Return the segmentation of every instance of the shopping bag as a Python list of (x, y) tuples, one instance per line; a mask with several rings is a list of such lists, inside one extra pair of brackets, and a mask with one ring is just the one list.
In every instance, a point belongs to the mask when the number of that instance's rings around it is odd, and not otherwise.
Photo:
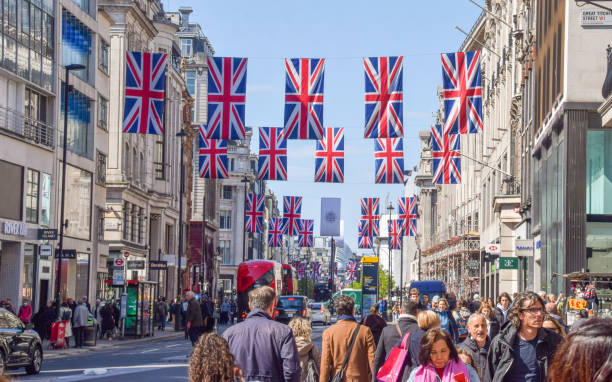
[(407, 333), (404, 337), (399, 347), (394, 346), (385, 362), (380, 369), (376, 376), (377, 381), (384, 382), (397, 382), (401, 381), (402, 376), (406, 363), (407, 357), (409, 357), (409, 341), (411, 333)]

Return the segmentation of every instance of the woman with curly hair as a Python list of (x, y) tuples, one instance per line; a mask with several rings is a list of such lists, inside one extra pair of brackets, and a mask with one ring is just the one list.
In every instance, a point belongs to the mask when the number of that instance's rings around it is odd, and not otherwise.
[(243, 381), (240, 369), (235, 365), (234, 358), (230, 351), (228, 343), (221, 337), (215, 333), (210, 333), (202, 335), (194, 347), (190, 362), (189, 374), (190, 382), (236, 382)]
[(311, 332), (312, 330), (310, 321), (304, 318), (296, 317), (291, 320), (288, 325), (292, 330), (300, 358), (301, 374), (301, 381), (307, 380), (308, 374), (314, 375), (318, 378), (320, 374), (321, 352), (311, 343)]

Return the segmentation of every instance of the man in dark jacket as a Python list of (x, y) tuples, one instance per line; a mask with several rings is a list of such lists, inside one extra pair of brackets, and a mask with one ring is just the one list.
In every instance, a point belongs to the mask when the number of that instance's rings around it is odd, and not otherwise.
[(512, 301), (510, 295), (505, 292), (500, 294), (498, 299), (498, 303), (493, 312), (497, 321), (501, 327), (506, 323), (508, 315), (511, 305)]
[(458, 348), (462, 348), (470, 352), (476, 364), (479, 375), (482, 375), (486, 368), (488, 351), (490, 346), (490, 340), (487, 334), (487, 325), (485, 317), (481, 314), (475, 313), (470, 316), (467, 324), (467, 328), (469, 335), (463, 342), (457, 345)]
[[(417, 322), (418, 303), (410, 299), (404, 299), (397, 325), (390, 325), (383, 329), (380, 339), (378, 343), (373, 365), (374, 370), (372, 382), (376, 382), (376, 375), (393, 349), (402, 339), (408, 333), (413, 334), (419, 330)], [(407, 360), (409, 367), (417, 365), (418, 360)], [(406, 371), (408, 368), (404, 370), (403, 381), (410, 375)], [(398, 328), (401, 335), (398, 332)]]
[(525, 292), (518, 295), (508, 315), (509, 324), (504, 326), (498, 335), (493, 339), (488, 353), (486, 370), (483, 374), (483, 381), (488, 382), (516, 381), (537, 382), (542, 382), (546, 381), (548, 370), (558, 346), (562, 340), (561, 336), (547, 329), (542, 328), (544, 315), (544, 303), (541, 297), (533, 292)]
[(187, 305), (187, 309), (185, 317), (188, 334), (193, 346), (197, 341), (203, 332), (203, 324), (202, 315), (199, 302), (194, 298), (194, 295), (192, 291), (188, 291), (186, 294)]
[(275, 309), (276, 295), (273, 288), (266, 286), (249, 291), (249, 307), (251, 311), (245, 320), (225, 330), (222, 336), (228, 341), (231, 353), (235, 356), (236, 365), (242, 370), (245, 380), (255, 380), (265, 382), (279, 381), (292, 382), (299, 382), (301, 375), (300, 360), (295, 340), (289, 326), (273, 321), (271, 317)]

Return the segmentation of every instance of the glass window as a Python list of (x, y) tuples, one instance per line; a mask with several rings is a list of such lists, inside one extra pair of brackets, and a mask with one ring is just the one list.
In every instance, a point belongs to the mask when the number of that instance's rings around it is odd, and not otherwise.
[(89, 296), (89, 253), (77, 253), (76, 266), (75, 294), (75, 296)]
[(29, 46), (30, 28), (30, 3), (26, 1), (22, 1), (21, 6), (21, 29), (20, 40), (25, 46)]
[(221, 259), (221, 263), (224, 264), (230, 264), (232, 263), (231, 258), (231, 253), (230, 249), (231, 241), (227, 240), (220, 240), (219, 243)]
[(232, 186), (224, 185), (223, 188), (223, 199), (230, 200), (232, 199)]
[(220, 229), (231, 229), (231, 210), (221, 210), (220, 213)]
[(100, 185), (104, 186), (106, 182), (106, 168), (107, 158), (105, 154), (101, 152), (97, 151), (96, 166), (96, 183), (100, 184)]
[(101, 96), (99, 96), (99, 107), (98, 126), (106, 130), (107, 130), (108, 122), (108, 100)]
[(130, 212), (130, 206), (129, 202), (125, 202), (124, 204), (123, 213), (123, 239), (126, 240), (128, 239), (128, 235), (130, 231), (129, 227), (130, 221), (130, 215), (129, 210)]
[(54, 48), (54, 18), (47, 14), (43, 14), (43, 30), (44, 30), (42, 38), (42, 51), (43, 55), (49, 58), (53, 58)]
[(50, 207), (51, 199), (50, 195), (51, 191), (51, 175), (43, 172), (41, 180), (41, 203), (40, 224), (44, 226), (49, 226), (50, 222)]
[[(92, 136), (93, 132), (91, 128), (91, 101), (83, 94), (73, 89), (68, 96), (68, 150), (78, 155), (92, 159), (93, 154), (92, 149)], [(64, 98), (65, 85), (62, 82), (61, 94), (60, 121), (58, 126), (60, 131), (59, 143), (61, 147), (63, 144), (63, 138)]]
[(144, 209), (141, 207), (139, 207), (139, 213), (138, 211), (139, 220), (138, 239), (138, 243), (142, 243), (144, 238), (145, 224), (144, 213)]
[(73, 2), (77, 4), (84, 12), (89, 13), (90, 7), (89, 0), (73, 0)]
[(26, 197), (26, 222), (35, 224), (38, 223), (38, 214), (39, 206), (38, 202), (39, 188), (39, 180), (40, 174), (37, 170), (28, 169), (27, 172)]
[(31, 302), (33, 298), (34, 272), (34, 257), (37, 251), (37, 245), (25, 243), (24, 248), (24, 263), (22, 277), (21, 281), (22, 287), (22, 298), (27, 299)]
[(97, 217), (97, 237), (98, 241), (103, 241), (104, 239), (105, 223), (105, 212), (104, 208), (100, 207), (96, 208), (98, 216)]
[(185, 39), (181, 39), (181, 53), (183, 57), (191, 57), (193, 54), (192, 43), (192, 39), (183, 38)]
[(100, 61), (99, 67), (104, 73), (108, 74), (109, 54), (109, 46), (107, 43), (102, 40), (100, 40), (100, 52), (99, 63)]
[(92, 32), (82, 23), (75, 17), (63, 8), (62, 15), (62, 66), (66, 66), (70, 64), (80, 64), (85, 66), (85, 69), (71, 72), (84, 81), (89, 82), (89, 65), (91, 50)]
[[(92, 177), (91, 173), (72, 166), (68, 164), (66, 174), (66, 199), (65, 217), (68, 221), (68, 226), (65, 231), (67, 236), (73, 237), (86, 240), (90, 240), (91, 210)], [(61, 175), (61, 166), (60, 168), (60, 177)]]
[(7, 69), (12, 72), (16, 72), (17, 50), (17, 46), (16, 41), (6, 35), (4, 37), (4, 44), (2, 65)]
[(165, 152), (164, 148), (165, 146), (165, 134), (156, 136), (155, 148), (154, 165), (155, 175), (156, 179), (161, 180), (165, 180), (165, 163), (164, 165)]
[(587, 134), (587, 161), (586, 188), (587, 214), (612, 214), (612, 182), (612, 130), (590, 130)]
[(189, 71), (185, 72), (185, 78), (187, 89), (191, 96), (195, 96), (196, 75), (196, 71)]

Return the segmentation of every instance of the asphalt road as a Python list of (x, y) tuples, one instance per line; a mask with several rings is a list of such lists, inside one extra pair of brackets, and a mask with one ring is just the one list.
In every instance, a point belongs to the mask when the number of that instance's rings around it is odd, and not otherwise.
[[(27, 376), (23, 370), (10, 371), (9, 376), (15, 380), (22, 381), (60, 381), (64, 382), (77, 381), (112, 381), (116, 382), (125, 381), (133, 382), (144, 381), (188, 381), (188, 356), (191, 351), (190, 341), (178, 338), (122, 346), (60, 358), (44, 360), (40, 374), (35, 376)], [(320, 324), (314, 324), (312, 336), (313, 343), (320, 349), (322, 332), (328, 327)]]

